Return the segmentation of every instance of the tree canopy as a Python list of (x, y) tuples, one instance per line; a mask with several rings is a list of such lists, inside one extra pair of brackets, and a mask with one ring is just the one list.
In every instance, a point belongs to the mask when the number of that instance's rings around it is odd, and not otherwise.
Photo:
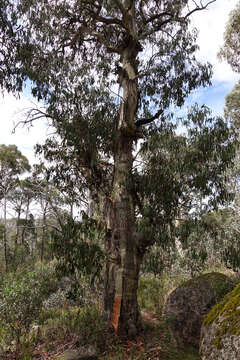
[(226, 27), (224, 35), (224, 44), (221, 49), (219, 53), (220, 58), (226, 59), (229, 64), (230, 64), (234, 71), (239, 72), (240, 72), (240, 41), (239, 37), (240, 29), (240, 3), (238, 2), (236, 6), (230, 13), (228, 21), (226, 25)]
[(19, 180), (19, 175), (27, 171), (31, 168), (27, 159), (17, 148), (17, 146), (13, 145), (5, 146), (7, 145), (0, 145), (0, 199), (3, 200), (4, 222), (4, 231), (3, 235), (4, 251), (5, 263), (7, 272), (8, 268), (7, 244), (6, 231), (6, 227), (7, 205), (7, 198), (10, 191), (17, 183)]
[[(231, 11), (226, 27), (224, 35), (224, 43), (218, 54), (221, 59), (225, 59), (230, 65), (234, 71), (240, 73), (240, 36), (239, 38), (240, 30), (240, 3), (238, 2), (235, 8)], [(240, 123), (240, 114), (239, 116), (240, 106), (239, 98), (240, 92), (240, 82), (238, 82), (230, 93), (227, 95), (226, 100), (225, 115), (233, 120), (238, 127)]]

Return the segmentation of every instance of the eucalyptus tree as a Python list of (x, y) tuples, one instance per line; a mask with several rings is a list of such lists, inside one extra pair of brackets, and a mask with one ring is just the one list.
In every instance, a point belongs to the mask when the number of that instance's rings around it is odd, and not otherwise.
[(11, 204), (13, 209), (16, 213), (16, 229), (15, 244), (19, 243), (19, 238), (20, 236), (22, 245), (25, 241), (25, 236), (27, 232), (33, 234), (35, 230), (32, 226), (32, 221), (31, 206), (36, 197), (34, 186), (34, 183), (32, 177), (28, 177), (24, 179), (20, 179), (14, 188), (9, 195), (9, 200)]
[[(80, 179), (83, 192), (88, 188), (100, 212), (102, 223), (106, 233), (105, 242), (106, 260), (104, 309), (116, 332), (130, 336), (135, 336), (141, 325), (137, 299), (137, 290), (140, 265), (145, 250), (155, 241), (154, 229), (159, 229), (154, 220), (160, 220), (165, 229), (177, 215), (181, 186), (174, 186), (174, 170), (180, 184), (182, 177), (192, 192), (197, 189), (215, 194), (216, 201), (226, 195), (220, 185), (222, 178), (221, 173), (230, 162), (233, 151), (230, 130), (222, 120), (210, 118), (211, 127), (200, 121), (206, 114), (200, 110), (189, 116), (196, 119), (192, 135), (196, 139), (184, 144), (188, 151), (188, 156), (182, 158), (188, 165), (182, 167), (179, 154), (178, 170), (173, 169), (168, 151), (158, 147), (165, 138), (169, 140), (171, 134), (176, 139), (174, 121), (169, 109), (183, 106), (186, 97), (198, 86), (210, 85), (211, 68), (209, 64), (201, 64), (195, 58), (197, 31), (190, 29), (190, 16), (195, 12), (203, 10), (214, 1), (168, 0), (106, 0), (102, 1), (84, 0), (60, 1), (14, 0), (2, 0), (0, 23), (2, 31), (1, 35), (0, 76), (2, 88), (17, 93), (21, 91), (27, 79), (33, 95), (44, 103), (46, 110), (32, 109), (26, 122), (46, 116), (55, 128), (57, 136), (49, 140), (41, 150), (48, 160), (59, 159), (58, 148), (64, 159), (55, 166), (57, 171), (60, 164), (62, 175), (68, 174), (69, 164), (74, 165), (75, 173)], [(142, 156), (150, 159), (150, 166), (146, 166), (144, 170), (136, 165), (136, 153), (140, 138), (143, 145)], [(210, 171), (199, 171), (203, 164), (206, 170), (211, 162), (216, 159), (216, 174)], [(172, 171), (170, 183), (168, 177), (167, 163)], [(167, 162), (160, 163), (165, 154)], [(182, 144), (180, 139), (172, 146)], [(149, 149), (153, 151), (154, 156), (149, 156)], [(195, 176), (194, 169), (202, 176)], [(207, 156), (203, 157), (206, 146)], [(213, 177), (208, 183), (207, 176)]]
[(16, 187), (19, 181), (19, 175), (27, 171), (30, 171), (30, 166), (28, 161), (26, 157), (19, 151), (15, 145), (0, 145), (0, 194), (3, 201), (4, 225), (4, 232), (3, 236), (4, 252), (6, 271), (8, 270), (7, 244), (6, 228), (7, 222), (7, 199), (10, 192), (15, 187)]
[[(219, 52), (219, 58), (226, 60), (235, 72), (240, 73), (240, 11), (240, 2), (238, 1), (235, 8), (231, 11), (229, 17), (228, 21), (226, 25), (224, 36), (224, 43), (222, 47)], [(230, 116), (236, 123), (239, 127), (240, 121), (240, 104), (239, 100), (240, 90), (240, 82), (238, 82), (230, 93), (226, 96), (226, 107), (225, 112), (226, 116)]]
[[(235, 8), (231, 11), (226, 26), (224, 36), (224, 43), (218, 54), (221, 60), (226, 60), (231, 67), (234, 72), (240, 73), (240, 2), (238, 1)], [(233, 122), (239, 131), (240, 123), (240, 81), (238, 81), (230, 93), (226, 96), (225, 111), (225, 117)], [(239, 215), (240, 203), (239, 175), (240, 171), (240, 154), (239, 147), (236, 155), (234, 167), (231, 172), (231, 180), (230, 185), (235, 191), (236, 196), (235, 197), (234, 207), (235, 209), (235, 216)], [(236, 249), (236, 254), (239, 252), (237, 247)]]
[(231, 66), (234, 71), (239, 72), (240, 72), (240, 56), (239, 52), (240, 46), (240, 40), (239, 36), (240, 30), (240, 2), (238, 1), (235, 8), (231, 11), (229, 17), (228, 21), (226, 25), (224, 36), (224, 43), (219, 53), (220, 58), (223, 58), (227, 60), (227, 61)]

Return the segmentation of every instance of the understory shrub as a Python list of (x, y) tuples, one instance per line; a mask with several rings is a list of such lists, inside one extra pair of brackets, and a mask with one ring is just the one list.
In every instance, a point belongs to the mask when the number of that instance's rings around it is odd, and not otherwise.
[[(145, 309), (156, 313), (161, 314), (163, 305), (164, 303), (164, 286), (163, 281), (157, 278), (140, 278), (138, 288), (138, 298), (139, 304), (142, 309)], [(148, 295), (151, 294), (151, 296)]]
[(64, 307), (64, 306), (68, 304), (68, 301), (66, 297), (66, 293), (64, 290), (60, 289), (58, 289), (58, 290), (50, 295), (47, 299), (43, 301), (43, 308), (47, 310), (51, 309)]
[(51, 339), (52, 341), (59, 340), (66, 338), (67, 336), (76, 337), (78, 340), (79, 345), (92, 344), (99, 347), (105, 342), (105, 324), (101, 315), (101, 311), (100, 307), (92, 305), (90, 306), (87, 305), (82, 307), (68, 307), (60, 309), (53, 309), (42, 312), (39, 317), (39, 322), (41, 325), (41, 336), (43, 341)]
[(0, 291), (0, 344), (2, 348), (15, 344), (18, 353), (20, 358), (22, 350), (31, 337), (30, 330), (31, 325), (37, 318), (41, 311), (42, 303), (57, 287), (57, 282), (54, 276), (54, 272), (50, 266), (45, 266), (45, 267), (37, 269), (24, 275), (22, 274), (15, 276), (11, 275), (2, 283)]
[(163, 306), (170, 292), (174, 290), (174, 289), (182, 284), (182, 283), (190, 278), (190, 275), (182, 274), (176, 268), (174, 272), (167, 271), (159, 277), (150, 277), (146, 275), (141, 277), (138, 284), (138, 301), (141, 308), (161, 315)]
[(56, 260), (56, 269), (59, 279), (67, 276), (72, 280), (68, 294), (71, 299), (75, 301), (79, 301), (79, 305), (83, 305), (86, 304), (86, 300), (95, 287), (99, 285), (103, 280), (102, 271), (104, 260), (104, 252), (100, 245), (103, 236), (99, 231), (97, 221), (89, 217), (82, 211), (82, 222), (74, 221), (71, 217), (67, 217), (66, 223), (62, 228), (61, 233), (55, 232), (52, 233), (52, 239), (51, 248)]

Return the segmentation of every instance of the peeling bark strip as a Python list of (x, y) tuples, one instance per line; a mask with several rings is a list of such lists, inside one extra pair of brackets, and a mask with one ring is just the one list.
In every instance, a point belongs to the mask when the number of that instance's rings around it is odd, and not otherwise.
[(116, 297), (114, 298), (113, 311), (113, 315), (112, 324), (115, 330), (115, 333), (117, 333), (119, 320), (121, 308), (121, 304), (122, 298), (120, 297)]

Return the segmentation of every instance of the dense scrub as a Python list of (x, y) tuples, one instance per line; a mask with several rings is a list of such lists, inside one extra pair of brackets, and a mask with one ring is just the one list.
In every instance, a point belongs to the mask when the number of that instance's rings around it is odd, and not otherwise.
[(107, 325), (102, 316), (102, 286), (98, 283), (93, 287), (86, 278), (82, 278), (80, 293), (83, 295), (78, 298), (74, 297), (71, 291), (71, 278), (57, 279), (55, 269), (55, 262), (47, 264), (38, 264), (29, 266), (26, 272), (26, 265), (23, 272), (7, 274), (1, 284), (0, 305), (0, 334), (1, 358), (10, 360), (13, 356), (23, 360), (36, 358), (41, 355), (43, 359), (52, 359), (55, 355), (63, 353), (68, 348), (77, 348), (90, 345), (94, 347), (102, 360), (109, 359), (126, 359), (132, 356), (132, 359), (158, 359), (159, 355), (163, 359), (197, 359), (197, 351), (190, 347), (179, 349), (176, 344), (162, 316), (162, 308), (169, 293), (187, 279), (187, 275), (183, 276), (178, 272), (165, 273), (158, 277), (153, 277), (149, 274), (142, 276), (139, 282), (138, 297), (142, 315), (143, 329), (137, 338), (133, 341), (121, 340), (107, 330)]

